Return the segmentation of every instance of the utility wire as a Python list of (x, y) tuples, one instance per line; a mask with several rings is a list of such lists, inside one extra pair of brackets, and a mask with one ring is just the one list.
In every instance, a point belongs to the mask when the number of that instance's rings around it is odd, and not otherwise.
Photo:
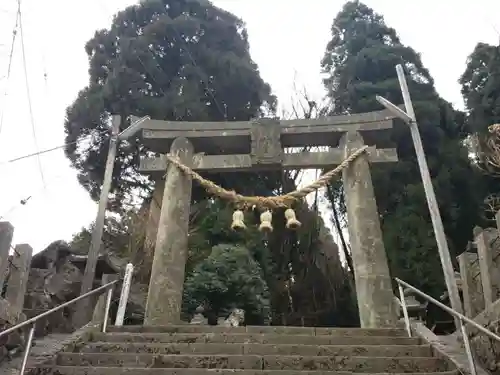
[[(94, 136), (94, 134), (90, 134), (82, 139), (67, 143), (47, 149), (33, 153), (28, 154), (18, 157), (2, 162), (0, 162), (0, 166), (18, 161), (28, 158), (41, 155), (47, 153), (61, 149), (73, 144), (77, 144), (78, 143), (84, 139)], [(100, 132), (96, 135), (102, 135), (106, 133), (108, 133), (108, 137), (109, 135), (109, 130), (104, 130)], [(107, 137), (106, 137), (100, 142), (104, 141)], [(93, 146), (92, 144), (91, 147)]]
[(45, 57), (45, 53), (44, 52), (42, 56), (43, 66), (43, 73), (45, 86), (45, 90), (47, 95), (49, 94), (48, 87), (48, 79), (47, 66)]
[(6, 78), (6, 87), (4, 93), (4, 100), (2, 104), (2, 109), (0, 115), (0, 134), (3, 126), (4, 115), (6, 107), (6, 99), (8, 95), (8, 86), (10, 78), (11, 72), (12, 63), (14, 52), (16, 36), (17, 36), (17, 31), (19, 23), (19, 15), (20, 14), (16, 13), (16, 19), (14, 29), (13, 27), (11, 46), (9, 56)]
[(13, 245), (10, 245), (11, 249), (13, 250), (16, 255), (21, 255)]
[[(12, 260), (14, 258), (9, 257), (8, 259), (10, 266), (12, 266), (14, 269), (19, 270), (19, 268), (14, 264)], [(13, 245), (11, 243), (10, 248), (12, 251), (13, 249), (14, 254), (18, 256), (22, 256), (21, 255)]]
[[(32, 132), (35, 144), (35, 148), (38, 153), (39, 149), (36, 132), (32, 105), (30, 88), (27, 70), (23, 30), (22, 22), (21, 1), (22, 0), (18, 0), (18, 14), (20, 35), (22, 55), (23, 64), (28, 102), (30, 119)], [(39, 170), (43, 185), (45, 186), (45, 179), (42, 165), (41, 161), (40, 154), (38, 154), (37, 159)]]
[(30, 195), (25, 198), (20, 200), (19, 203), (13, 206), (1, 216), (0, 215), (0, 220), (5, 218), (16, 210), (22, 206), (24, 206), (36, 195), (47, 190), (49, 186), (52, 187), (52, 186), (55, 182), (60, 180), (63, 177), (67, 175), (63, 174), (60, 174), (62, 175), (57, 176), (54, 180), (50, 182), (42, 188)]
[(32, 197), (31, 195), (25, 198), (20, 200), (19, 204), (16, 205), (12, 207), (6, 212), (1, 216), (0, 215), (0, 220), (4, 218), (8, 215), (10, 214), (21, 205), (26, 205), (26, 204)]
[[(32, 194), (23, 199), (20, 200), (20, 202), (12, 207), (0, 217), (0, 220), (4, 218), (18, 208), (27, 204), (30, 199), (32, 199), (33, 195), (34, 194)], [(35, 193), (35, 195), (46, 190), (48, 185), (52, 185), (57, 179), (57, 181), (62, 177), (66, 175), (64, 173), (63, 175), (59, 175), (56, 179), (47, 185), (44, 185), (44, 187)], [(46, 152), (56, 150), (66, 146), (67, 144), (62, 146), (61, 146), (48, 150), (46, 150)], [(19, 160), (27, 157), (34, 156), (36, 155), (32, 154), (20, 158), (14, 159), (14, 161)], [(109, 137), (109, 133), (108, 135), (99, 141), (98, 143), (102, 143)], [(87, 149), (86, 147), (86, 151), (90, 150), (95, 144), (91, 144)], [(68, 143), (70, 144), (77, 143), (75, 142), (71, 142), (73, 143)]]
[[(14, 263), (13, 261), (13, 257), (8, 256), (8, 262), (10, 266), (11, 267), (18, 271), (19, 269)], [(17, 251), (14, 246), (10, 245), (10, 249), (14, 251), (15, 254), (19, 256), (20, 255)], [(8, 281), (7, 284), (8, 286)]]
[[(0, 220), (5, 218), (13, 212), (18, 208), (27, 204), (30, 199), (32, 199), (33, 195), (30, 195), (25, 198), (20, 200), (19, 203), (13, 206), (1, 216), (0, 215)], [(43, 191), (46, 190), (46, 187), (43, 188), (36, 192), (37, 194), (39, 191)], [(61, 175), (56, 178), (58, 181), (61, 176), (62, 178), (62, 175)]]
[(63, 148), (67, 145), (65, 144), (63, 145), (57, 146), (52, 148), (33, 153), (25, 155), (12, 159), (9, 160), (5, 162), (0, 163), (0, 166), (4, 164), (15, 162), (21, 160), (35, 156), (37, 156), (50, 152)]

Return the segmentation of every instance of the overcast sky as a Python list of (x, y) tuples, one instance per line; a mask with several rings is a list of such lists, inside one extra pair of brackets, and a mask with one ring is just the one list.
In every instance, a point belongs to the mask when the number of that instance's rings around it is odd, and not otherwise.
[[(95, 217), (96, 206), (80, 186), (62, 151), (53, 152), (40, 158), (43, 174), (43, 183), (37, 158), (33, 157), (14, 163), (3, 163), (10, 159), (34, 152), (36, 148), (33, 135), (33, 123), (38, 141), (38, 150), (50, 148), (64, 143), (63, 121), (65, 109), (75, 99), (77, 92), (87, 84), (87, 60), (83, 46), (96, 29), (109, 26), (113, 13), (135, 2), (128, 0), (23, 0), (23, 25), (28, 79), (33, 116), (31, 120), (19, 33), (16, 41), (10, 81), (6, 80), (9, 52), (15, 18), (16, 0), (3, 0), (0, 5), (0, 116), (3, 111), (3, 122), (0, 133), (0, 215), (15, 225), (15, 243), (30, 243), (37, 252), (54, 240), (70, 239), (71, 235), (90, 223)], [(293, 94), (293, 85), (306, 88), (311, 96), (319, 100), (324, 96), (319, 65), (327, 42), (332, 21), (345, 1), (335, 0), (213, 0), (215, 4), (232, 12), (246, 21), (249, 33), (252, 57), (258, 63), (263, 78), (269, 83), (282, 102), (289, 103)], [(423, 61), (435, 79), (438, 92), (457, 107), (463, 107), (457, 79), (465, 68), (465, 61), (477, 42), (498, 43), (500, 26), (500, 0), (478, 0), (474, 1), (432, 0), (366, 0), (367, 4), (384, 15), (388, 24), (396, 29), (402, 40), (422, 54)], [(29, 196), (33, 197), (23, 206), (18, 202)]]

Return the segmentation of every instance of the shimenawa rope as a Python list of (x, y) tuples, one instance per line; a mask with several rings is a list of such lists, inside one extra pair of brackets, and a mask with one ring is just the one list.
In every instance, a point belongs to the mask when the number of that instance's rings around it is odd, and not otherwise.
[(286, 194), (278, 196), (271, 196), (267, 197), (261, 196), (244, 196), (233, 191), (227, 190), (211, 181), (204, 178), (192, 169), (180, 162), (178, 158), (168, 154), (166, 156), (168, 161), (170, 162), (201, 185), (210, 193), (222, 199), (228, 200), (232, 202), (237, 206), (243, 208), (250, 208), (254, 206), (265, 209), (288, 208), (295, 202), (303, 198), (309, 194), (323, 187), (335, 176), (341, 172), (352, 162), (363, 153), (367, 151), (368, 146), (363, 146), (350, 155), (340, 164), (334, 169), (326, 173), (313, 183), (302, 188)]

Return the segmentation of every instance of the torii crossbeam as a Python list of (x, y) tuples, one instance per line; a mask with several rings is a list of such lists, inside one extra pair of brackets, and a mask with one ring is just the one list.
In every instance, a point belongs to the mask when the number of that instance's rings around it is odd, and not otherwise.
[[(396, 150), (392, 148), (377, 149), (376, 146), (390, 146), (390, 133), (394, 116), (388, 110), (368, 113), (304, 120), (284, 120), (266, 119), (242, 122), (177, 122), (153, 120), (145, 120), (143, 127), (143, 144), (156, 153), (168, 153), (173, 141), (179, 137), (185, 137), (189, 139), (195, 150), (204, 151), (194, 155), (191, 168), (195, 170), (215, 173), (264, 170), (280, 168), (287, 169), (316, 169), (327, 168), (340, 163), (344, 158), (344, 151), (338, 148), (320, 152), (305, 152), (285, 153), (283, 148), (318, 146), (337, 147), (344, 132), (360, 132), (366, 144), (371, 146), (369, 152), (371, 162), (397, 162)], [(164, 174), (168, 163), (165, 157), (142, 158), (139, 171), (157, 177)]]

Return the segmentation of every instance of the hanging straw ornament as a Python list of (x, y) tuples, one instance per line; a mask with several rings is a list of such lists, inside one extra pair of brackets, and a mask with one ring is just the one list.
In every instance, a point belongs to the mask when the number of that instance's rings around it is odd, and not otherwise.
[(297, 220), (296, 215), (293, 209), (292, 208), (288, 208), (285, 212), (286, 224), (286, 228), (293, 230), (298, 230), (301, 226), (301, 222)]
[(231, 229), (237, 231), (242, 231), (246, 229), (246, 226), (244, 222), (244, 213), (240, 209), (236, 209), (233, 214), (232, 219)]
[(261, 223), (259, 227), (259, 231), (267, 233), (269, 233), (273, 231), (272, 222), (272, 215), (271, 211), (267, 210), (268, 211), (263, 212), (260, 216)]

